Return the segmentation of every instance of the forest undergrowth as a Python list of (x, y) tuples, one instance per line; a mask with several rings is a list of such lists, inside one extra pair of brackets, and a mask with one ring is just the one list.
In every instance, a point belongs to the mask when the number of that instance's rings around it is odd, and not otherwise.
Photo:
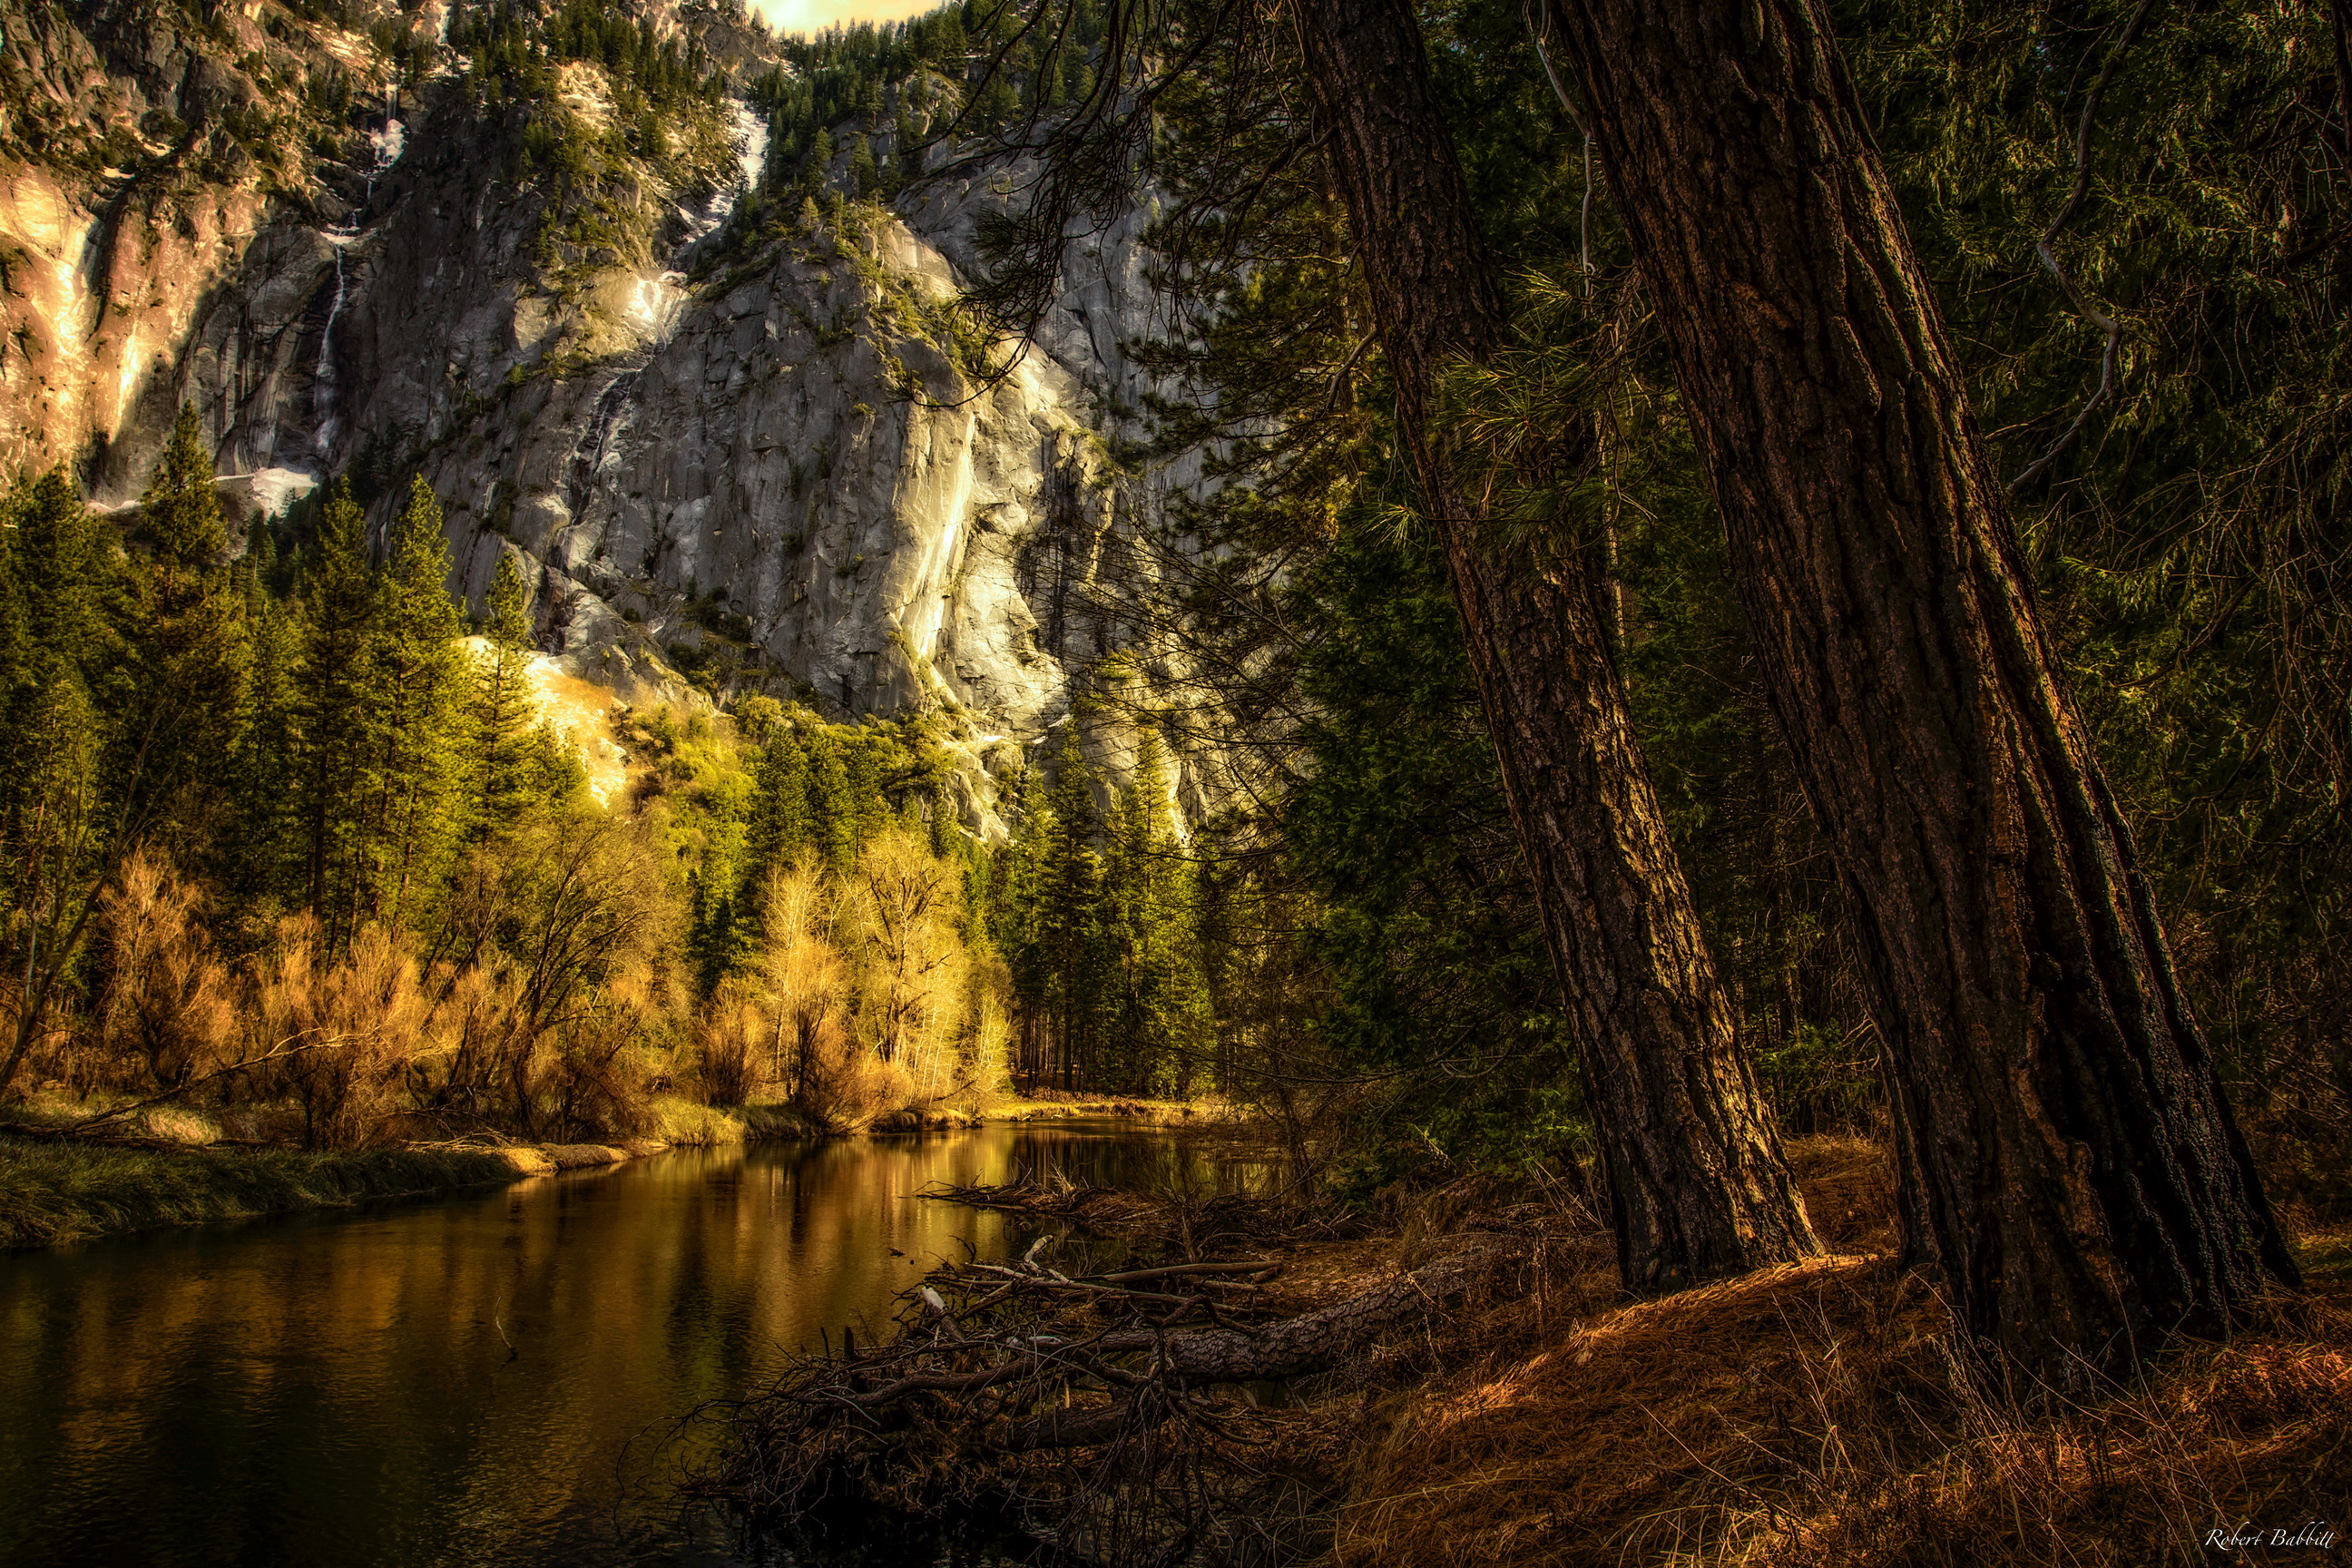
[(1794, 1140), (1790, 1153), (1827, 1249), (1821, 1257), (1646, 1300), (1621, 1289), (1610, 1235), (1570, 1181), (1476, 1174), (1337, 1206), (1297, 1187), (1257, 1196), (1079, 1187), (1053, 1173), (936, 1195), (1057, 1226), (1021, 1258), (943, 1267), (905, 1294), (898, 1319), (803, 1358), (772, 1386), (722, 1410), (726, 1455), (695, 1489), (786, 1529), (856, 1499), (897, 1515), (1006, 1519), (1093, 1562), (1127, 1565), (1208, 1558), (1527, 1568), (1591, 1564), (2183, 1564), (2215, 1561), (2208, 1532), (2238, 1533), (2238, 1561), (2294, 1561), (2271, 1537), (2330, 1531), (2352, 1495), (2352, 1279), (2340, 1229), (2299, 1233), (2310, 1289), (2278, 1294), (2230, 1342), (2186, 1344), (2075, 1388), (1993, 1383), (1953, 1345), (1948, 1310), (1922, 1273), (1899, 1264), (1888, 1151), (1864, 1138), (1834, 1134)]

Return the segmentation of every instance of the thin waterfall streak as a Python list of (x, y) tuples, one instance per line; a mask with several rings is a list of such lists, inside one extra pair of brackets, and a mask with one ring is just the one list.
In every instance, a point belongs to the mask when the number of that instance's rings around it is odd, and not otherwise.
[(334, 433), (333, 405), (334, 385), (332, 353), (334, 326), (346, 300), (346, 278), (342, 247), (335, 246), (335, 290), (326, 320), (314, 374), (314, 414), (318, 419), (313, 451), (322, 457), (328, 453)]
[(335, 327), (346, 302), (348, 280), (344, 252), (360, 236), (365, 216), (372, 206), (374, 189), (383, 174), (397, 162), (404, 151), (405, 125), (396, 118), (396, 99), (388, 99), (388, 119), (383, 130), (369, 133), (369, 156), (362, 197), (348, 223), (328, 226), (323, 235), (334, 251), (335, 288), (322, 331), (319, 354), (314, 368), (313, 411), (316, 426), (311, 447), (315, 456), (329, 457), (338, 428), (335, 414), (336, 381), (333, 353)]

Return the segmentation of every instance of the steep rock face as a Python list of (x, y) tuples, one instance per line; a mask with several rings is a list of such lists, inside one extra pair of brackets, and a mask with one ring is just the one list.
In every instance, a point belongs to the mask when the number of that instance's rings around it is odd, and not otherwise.
[[(0, 465), (16, 471), (78, 460), (101, 502), (151, 464), (157, 446), (156, 388), (186, 380), (193, 357), (229, 361), (197, 374), (267, 400), (294, 365), (324, 240), (299, 228), (312, 205), (284, 193), (311, 186), (307, 137), (328, 129), (304, 115), (294, 82), (313, 66), (331, 72), (341, 92), (373, 96), (387, 74), (363, 37), (324, 24), (288, 24), (285, 42), (262, 25), (259, 5), (225, 8), (208, 21), (141, 0), (117, 4), (11, 9), (0, 32), (0, 296), (7, 335), (0, 350)], [(247, 301), (233, 322), (214, 319), (225, 288)]]
[[(727, 222), (740, 196), (730, 177), (683, 180), (635, 165), (604, 179), (599, 198), (641, 237), (581, 258), (562, 247), (565, 190), (519, 168), (518, 146), (446, 70), (357, 121), (304, 201), (265, 198), (252, 184), (219, 190), (194, 221), (130, 236), (110, 272), (68, 266), (105, 214), (34, 169), (14, 178), (0, 223), (37, 260), (10, 273), (10, 311), (56, 346), (19, 418), (46, 436), (14, 450), (17, 461), (56, 455), (79, 417), (92, 499), (109, 506), (134, 499), (180, 402), (192, 400), (215, 439), (220, 466), (265, 510), (339, 471), (373, 479), (381, 521), (413, 468), (443, 498), (459, 589), (478, 607), (503, 552), (525, 555), (541, 641), (574, 672), (634, 696), (677, 691), (687, 670), (713, 689), (766, 688), (849, 715), (928, 706), (954, 716), (975, 760), (1035, 742), (1068, 709), (1073, 676), (1133, 637), (1105, 605), (1138, 585), (1101, 580), (1110, 534), (1155, 510), (1168, 488), (1198, 483), (1196, 465), (1141, 475), (1112, 460), (1147, 384), (1119, 346), (1160, 326), (1138, 248), (1140, 213), (1072, 249), (1069, 290), (1029, 353), (994, 380), (960, 371), (949, 310), (979, 213), (1004, 201), (1017, 170), (919, 184), (888, 213), (861, 205), (825, 221)], [(574, 65), (545, 116), (592, 134), (611, 116), (600, 72)], [(725, 157), (756, 176), (764, 127), (734, 104)], [(105, 352), (76, 338), (77, 280), (99, 277)], [(1106, 737), (1104, 760), (1119, 772), (1126, 747)]]

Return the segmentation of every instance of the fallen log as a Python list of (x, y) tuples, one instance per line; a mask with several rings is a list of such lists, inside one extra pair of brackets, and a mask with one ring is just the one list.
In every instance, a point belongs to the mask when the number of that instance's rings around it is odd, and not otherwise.
[(1110, 1283), (1123, 1283), (1155, 1279), (1233, 1274), (1268, 1274), (1280, 1271), (1282, 1265), (1274, 1259), (1237, 1262), (1202, 1262), (1130, 1270), (1087, 1277)]
[(1187, 1243), (1185, 1248), (1260, 1245), (1278, 1237), (1331, 1238), (1363, 1234), (1360, 1218), (1292, 1197), (1223, 1194), (1193, 1204), (1114, 1189), (1027, 1180), (995, 1185), (941, 1185), (916, 1194), (926, 1199), (1055, 1221), (1093, 1235)]
[(1460, 1296), (1496, 1258), (1494, 1247), (1479, 1247), (1460, 1252), (1332, 1306), (1290, 1319), (1238, 1329), (1202, 1329), (1170, 1334), (1130, 1330), (1104, 1335), (1095, 1347), (1100, 1354), (1153, 1352), (1161, 1376), (1181, 1385), (1274, 1381), (1332, 1370), (1340, 1361), (1381, 1332), (1423, 1320), (1433, 1308)]
[[(1396, 1349), (1522, 1258), (1528, 1245), (1503, 1236), (1463, 1237), (1449, 1255), (1311, 1310), (1281, 1311), (1263, 1281), (1284, 1268), (1281, 1258), (1201, 1258), (1198, 1229), (1172, 1225), (1162, 1231), (1163, 1260), (1073, 1278), (1047, 1265), (1048, 1237), (1012, 1262), (947, 1265), (905, 1293), (893, 1337), (842, 1335), (840, 1353), (800, 1357), (768, 1390), (728, 1409), (731, 1427), (717, 1468), (698, 1489), (771, 1528), (787, 1529), (848, 1498), (903, 1517), (972, 1508), (1020, 1517), (1075, 1555), (1118, 1568), (1175, 1563), (1201, 1542), (1273, 1526), (1311, 1532), (1307, 1501), (1335, 1484), (1349, 1424), (1337, 1409), (1260, 1406), (1247, 1387), (1335, 1373), (1376, 1375)], [(1017, 1194), (984, 1188), (971, 1196), (1137, 1215), (1150, 1200), (1106, 1203), (1100, 1191), (1031, 1188)], [(1311, 1217), (1303, 1235), (1264, 1225), (1239, 1243), (1252, 1251), (1331, 1234), (1328, 1222)]]
[[(1214, 1385), (1272, 1382), (1329, 1372), (1362, 1356), (1381, 1336), (1423, 1324), (1511, 1254), (1489, 1240), (1312, 1311), (1271, 1321), (1233, 1321), (1234, 1308), (1213, 1299), (1073, 1281), (1037, 1267), (978, 1264), (941, 1269), (907, 1295), (913, 1306), (895, 1341), (864, 1347), (845, 1332), (842, 1353), (804, 1357), (770, 1389), (749, 1403), (759, 1439), (740, 1460), (772, 1479), (859, 1459), (853, 1468), (888, 1468), (909, 1458), (902, 1430), (875, 1421), (893, 1406), (919, 1405), (921, 1420), (967, 1468), (990, 1457), (1095, 1446), (1132, 1432), (1139, 1419), (1163, 1422), (1194, 1405), (1189, 1395)], [(1199, 1269), (1270, 1267), (1258, 1263), (1131, 1271), (1205, 1289), (1229, 1283)], [(1212, 1320), (1203, 1325), (1177, 1327), (1178, 1313), (1197, 1310)], [(1127, 1323), (1100, 1323), (1106, 1307), (1129, 1313)], [(1140, 1314), (1160, 1305), (1179, 1310), (1153, 1321)], [(950, 1307), (942, 1292), (966, 1298)], [(1139, 1390), (1161, 1396), (1139, 1402)]]

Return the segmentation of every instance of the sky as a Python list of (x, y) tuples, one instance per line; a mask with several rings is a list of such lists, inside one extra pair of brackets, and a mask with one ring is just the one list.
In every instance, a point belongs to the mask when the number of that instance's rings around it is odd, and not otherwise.
[(936, 8), (943, 0), (747, 0), (748, 6), (779, 31), (811, 33), (835, 23), (902, 19)]

